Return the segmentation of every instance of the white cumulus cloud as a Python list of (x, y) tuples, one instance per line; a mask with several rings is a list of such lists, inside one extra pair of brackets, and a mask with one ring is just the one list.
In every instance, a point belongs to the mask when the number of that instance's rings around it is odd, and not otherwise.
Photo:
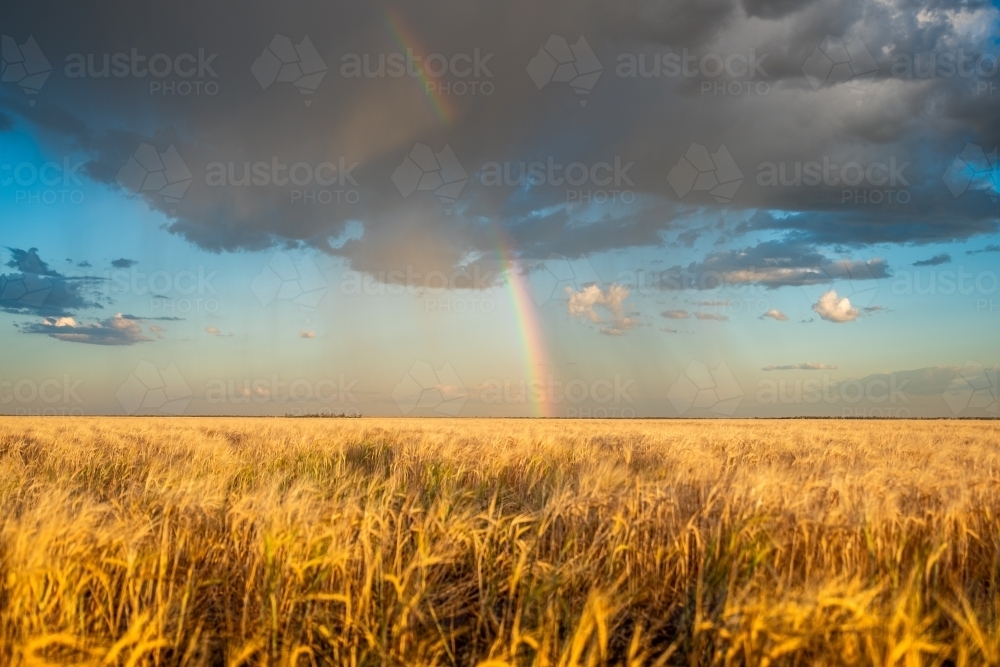
[(813, 305), (813, 310), (823, 319), (837, 323), (850, 322), (856, 320), (859, 315), (859, 310), (851, 306), (850, 300), (846, 297), (839, 297), (835, 290), (830, 290), (819, 297), (817, 303)]
[[(625, 313), (624, 304), (630, 293), (629, 289), (623, 285), (612, 284), (605, 291), (596, 285), (590, 285), (578, 291), (570, 287), (565, 290), (569, 297), (568, 306), (568, 315), (588, 320), (601, 326), (600, 332), (607, 335), (622, 335), (626, 331), (638, 325), (638, 321)], [(610, 319), (605, 319), (596, 311), (597, 306), (610, 313)]]

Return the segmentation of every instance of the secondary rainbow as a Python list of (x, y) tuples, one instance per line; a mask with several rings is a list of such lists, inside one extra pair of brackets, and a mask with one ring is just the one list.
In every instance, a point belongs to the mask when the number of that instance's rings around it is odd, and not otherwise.
[[(441, 125), (448, 126), (457, 118), (457, 111), (450, 97), (441, 94), (439, 81), (428, 75), (425, 67), (420, 67), (416, 79), (432, 113)], [(393, 8), (385, 8), (382, 13), (383, 19), (390, 36), (404, 55), (412, 54), (424, 63), (428, 54), (422, 46), (414, 31), (407, 25), (403, 16)]]

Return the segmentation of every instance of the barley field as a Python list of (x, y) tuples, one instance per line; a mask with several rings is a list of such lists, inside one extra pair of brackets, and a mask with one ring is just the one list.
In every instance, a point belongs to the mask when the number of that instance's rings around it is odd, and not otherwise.
[(984, 421), (598, 421), (319, 419), (0, 418), (0, 665), (540, 665), (1000, 665), (1000, 423)]

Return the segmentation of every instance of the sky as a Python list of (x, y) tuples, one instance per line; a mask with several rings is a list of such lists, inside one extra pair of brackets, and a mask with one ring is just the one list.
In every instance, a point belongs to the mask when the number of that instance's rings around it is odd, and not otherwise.
[(1000, 168), (1000, 9), (983, 2), (716, 0), (625, 2), (488, 2), (196, 3), (7, 3), (0, 11), (3, 69), (0, 89), (0, 414), (487, 416), (572, 418), (661, 417), (996, 417), (1000, 321)]

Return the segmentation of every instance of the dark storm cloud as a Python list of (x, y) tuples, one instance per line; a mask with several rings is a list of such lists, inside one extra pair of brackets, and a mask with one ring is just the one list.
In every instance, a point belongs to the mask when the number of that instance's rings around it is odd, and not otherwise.
[(935, 266), (943, 264), (950, 263), (952, 259), (950, 255), (946, 253), (941, 253), (927, 259), (914, 262), (912, 265), (917, 267), (928, 266)]
[(865, 259), (829, 257), (807, 243), (783, 240), (765, 242), (738, 250), (720, 251), (709, 254), (702, 262), (694, 262), (686, 266), (675, 266), (665, 272), (668, 277), (662, 284), (666, 288), (682, 288), (711, 289), (724, 285), (754, 284), (769, 288), (824, 284), (842, 280), (875, 280), (889, 276), (888, 265), (880, 258)]
[[(521, 250), (520, 256), (527, 259), (544, 259), (554, 252), (575, 257), (583, 254), (636, 247), (662, 245), (662, 232), (671, 228), (671, 224), (677, 216), (678, 207), (670, 203), (646, 208), (634, 207), (628, 211), (611, 211), (603, 213), (595, 220), (582, 221), (575, 217), (572, 208), (525, 216), (508, 226), (508, 234), (516, 240), (516, 244)], [(493, 230), (486, 230), (485, 234), (492, 234)]]
[[(0, 310), (10, 313), (37, 316), (42, 319), (31, 322), (15, 323), (15, 327), (22, 333), (43, 335), (67, 342), (113, 346), (131, 345), (152, 340), (143, 333), (142, 324), (146, 321), (181, 321), (181, 317), (143, 317), (120, 313), (106, 319), (89, 322), (78, 321), (78, 311), (103, 308), (96, 298), (104, 285), (104, 279), (92, 276), (80, 277), (67, 276), (52, 268), (40, 257), (36, 248), (28, 249), (6, 248), (12, 258), (5, 265), (18, 271), (0, 275)], [(82, 261), (79, 266), (90, 265)]]
[(810, 4), (813, 0), (743, 0), (742, 4), (745, 11), (748, 16), (770, 19), (774, 19), (779, 18), (793, 12), (798, 11)]
[[(0, 85), (0, 131), (14, 116), (60, 150), (81, 150), (89, 156), (85, 173), (112, 188), (149, 186), (130, 160), (170, 165), (158, 186), (135, 194), (169, 218), (165, 228), (212, 252), (307, 246), (345, 257), (354, 269), (376, 273), (412, 265), (422, 270), (448, 270), (493, 257), (500, 237), (525, 261), (662, 244), (680, 218), (727, 209), (753, 213), (733, 235), (768, 230), (789, 238), (778, 262), (793, 277), (762, 280), (765, 285), (796, 284), (825, 259), (817, 246), (938, 243), (997, 232), (996, 206), (962, 165), (942, 180), (968, 143), (989, 151), (1000, 142), (1000, 94), (981, 94), (980, 84), (998, 84), (998, 77), (908, 73), (901, 65), (921, 54), (982, 54), (997, 16), (991, 5), (971, 3), (913, 8), (909, 3), (767, 0), (464, 3), (456, 0), (390, 7), (364, 2), (286, 6), (257, 3), (235, 7), (187, 0), (167, 5), (114, 2), (98, 5), (18, 3), (4, 10), (4, 32), (22, 40), (33, 34), (55, 70), (31, 107), (17, 85)], [(368, 56), (371, 71), (402, 48), (391, 36), (400, 26), (430, 53), (479, 57), (479, 73), (451, 72), (431, 82), (450, 90), (428, 95), (421, 80), (410, 76), (343, 76), (345, 63)], [(603, 69), (591, 88), (533, 81), (525, 69), (552, 35), (588, 42)], [(251, 69), (277, 33), (299, 46), (307, 36), (327, 69), (323, 78), (299, 89), (287, 82), (259, 83)], [(468, 180), (447, 197), (390, 178), (419, 142), (440, 155), (449, 146)], [(78, 76), (90, 57), (99, 72), (105, 56), (133, 51), (147, 58), (162, 53), (194, 71), (190, 77)], [(832, 85), (817, 48), (841, 48), (859, 42), (875, 64), (873, 82)], [(560, 165), (564, 170), (535, 183), (490, 181), (491, 166), (516, 167), (533, 162)], [(623, 174), (598, 170), (579, 185), (566, 184), (565, 166), (633, 165)], [(755, 60), (758, 67), (712, 74), (711, 67), (733, 56)], [(723, 196), (712, 193), (711, 179), (723, 174), (721, 146), (732, 159)], [(302, 184), (276, 185), (297, 162), (313, 172)], [(667, 57), (690, 58), (691, 76), (669, 74), (664, 67)], [(704, 263), (741, 264), (740, 256), (722, 253)], [(351, 220), (365, 227), (359, 238), (342, 239)], [(807, 176), (811, 164), (831, 166), (816, 183)], [(676, 175), (690, 168), (709, 174), (696, 182)], [(691, 145), (701, 144), (712, 157), (706, 168)], [(202, 85), (202, 92), (179, 93), (181, 83)], [(689, 229), (677, 238), (685, 246), (697, 241)], [(809, 79), (802, 69), (808, 62), (821, 63)], [(255, 185), (251, 175), (264, 175), (269, 184)], [(630, 75), (628, 62), (645, 63)], [(314, 176), (326, 164), (324, 183)]]
[(127, 314), (118, 314), (124, 319), (138, 321), (183, 321), (184, 318), (172, 316), (148, 317), (144, 317)]
[(0, 275), (0, 310), (10, 313), (58, 317), (71, 315), (76, 310), (88, 308), (99, 308), (100, 304), (93, 299), (92, 291), (101, 282), (100, 278), (67, 276), (53, 269), (39, 257), (37, 248), (25, 249), (7, 248), (12, 258), (5, 264), (16, 271)]
[(966, 254), (971, 255), (985, 253), (996, 253), (1000, 252), (1000, 245), (994, 244), (990, 244), (982, 248), (973, 250), (966, 251)]
[(53, 277), (60, 277), (61, 274), (55, 270), (50, 268), (47, 262), (43, 261), (38, 254), (37, 248), (31, 248), (26, 251), (22, 249), (7, 247), (12, 259), (7, 262), (6, 266), (19, 269), (23, 272), (42, 276)]
[(114, 268), (125, 269), (130, 268), (138, 263), (136, 260), (129, 259), (125, 258), (120, 258), (112, 261), (111, 263)]
[(905, 244), (921, 244), (936, 243), (994, 233), (998, 230), (998, 220), (986, 218), (954, 218), (942, 220), (931, 217), (923, 218), (913, 213), (890, 211), (864, 211), (854, 212), (844, 211), (800, 213), (789, 215), (776, 215), (767, 211), (757, 211), (748, 222), (748, 228), (754, 230), (766, 230), (791, 233), (795, 238), (817, 244), (859, 247), (882, 243)]

